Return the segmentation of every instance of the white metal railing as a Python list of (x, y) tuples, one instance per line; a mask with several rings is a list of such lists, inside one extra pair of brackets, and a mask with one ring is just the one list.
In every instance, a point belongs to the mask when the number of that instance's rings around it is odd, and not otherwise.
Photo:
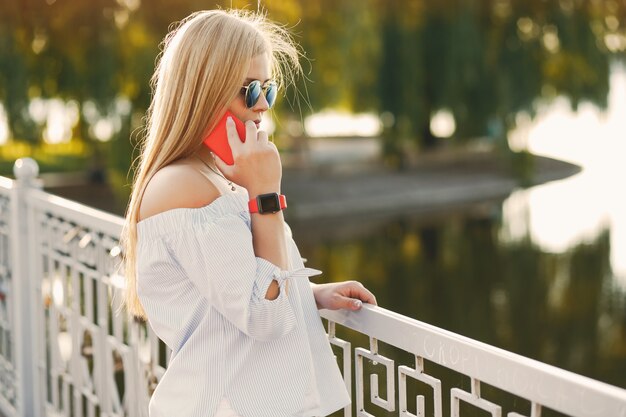
[[(146, 416), (150, 396), (167, 367), (169, 352), (145, 324), (126, 320), (124, 314), (117, 314), (124, 282), (123, 273), (117, 269), (120, 252), (117, 242), (124, 219), (43, 192), (37, 184), (37, 165), (32, 159), (22, 159), (15, 163), (16, 181), (0, 178), (0, 411), (6, 417), (81, 416)], [(583, 377), (455, 334), (381, 308), (365, 306), (360, 312), (321, 311), (327, 322), (329, 339), (337, 351), (346, 386), (354, 394), (352, 407), (345, 407), (344, 416), (395, 415), (403, 417), (461, 415), (465, 406), (477, 407), (494, 416), (501, 416), (508, 409), (507, 417), (538, 417), (547, 409), (574, 416), (626, 416), (626, 390)], [(410, 367), (386, 352), (392, 348), (411, 358)], [(500, 395), (492, 394), (493, 387), (518, 401), (513, 410)], [(351, 346), (358, 337), (367, 341), (367, 348)], [(441, 373), (441, 368), (458, 376), (453, 378)], [(338, 332), (351, 336), (340, 338)]]

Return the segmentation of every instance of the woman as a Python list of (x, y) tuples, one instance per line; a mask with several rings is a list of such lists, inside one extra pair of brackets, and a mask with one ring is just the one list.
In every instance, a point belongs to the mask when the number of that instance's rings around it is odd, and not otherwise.
[[(131, 314), (147, 319), (155, 332), (173, 351), (169, 366), (153, 394), (149, 408), (151, 417), (221, 416), (274, 417), (327, 415), (347, 405), (350, 401), (321, 323), (317, 308), (359, 310), (362, 302), (377, 304), (373, 295), (356, 281), (315, 285), (307, 279), (321, 272), (305, 268), (279, 208), (270, 209), (270, 203), (286, 205), (280, 191), (282, 170), (278, 150), (259, 126), (262, 114), (273, 105), (276, 89), (285, 79), (290, 83), (299, 72), (298, 52), (287, 32), (251, 11), (201, 11), (188, 17), (164, 40), (164, 49), (153, 78), (154, 95), (147, 117), (147, 132), (128, 210), (123, 237), (127, 283), (126, 305)], [(226, 126), (235, 164), (228, 165), (212, 154), (202, 141), (227, 110), (245, 123), (245, 143), (241, 141), (231, 119)]]

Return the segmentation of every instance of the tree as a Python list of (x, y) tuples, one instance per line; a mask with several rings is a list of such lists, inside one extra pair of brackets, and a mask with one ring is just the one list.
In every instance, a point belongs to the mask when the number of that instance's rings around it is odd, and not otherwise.
[[(262, 7), (271, 19), (287, 24), (307, 55), (302, 60), (307, 79), (298, 84), (302, 99), (295, 101), (293, 91), (277, 107), (275, 113), (301, 120), (311, 111), (335, 106), (349, 111), (371, 111), (385, 116), (384, 149), (399, 164), (406, 150), (429, 149), (441, 141), (430, 132), (430, 115), (443, 108), (451, 110), (458, 126), (453, 140), (461, 142), (491, 134), (490, 125), (503, 126), (497, 139), (506, 144), (505, 132), (513, 127), (518, 112), (534, 113), (537, 100), (547, 101), (561, 94), (569, 97), (573, 106), (588, 99), (602, 108), (607, 102), (609, 61), (626, 49), (626, 37), (620, 22), (626, 14), (626, 3), (614, 0), (600, 1), (564, 0), (559, 2), (508, 0), (444, 0), (434, 3), (421, 0), (376, 0), (344, 1), (267, 0), (253, 5), (243, 0), (220, 0), (219, 7)], [(140, 124), (151, 97), (149, 81), (161, 42), (172, 22), (179, 21), (193, 11), (207, 7), (202, 0), (119, 1), (115, 0), (65, 1), (6, 0), (0, 3), (0, 98), (8, 114), (10, 129), (14, 136), (35, 143), (40, 140), (41, 128), (31, 118), (27, 107), (35, 97), (56, 97), (77, 102), (82, 113), (75, 135), (96, 144), (84, 106), (95, 107), (100, 117), (119, 117), (117, 140), (128, 141), (128, 137)], [(130, 111), (119, 114), (119, 98), (130, 105)]]

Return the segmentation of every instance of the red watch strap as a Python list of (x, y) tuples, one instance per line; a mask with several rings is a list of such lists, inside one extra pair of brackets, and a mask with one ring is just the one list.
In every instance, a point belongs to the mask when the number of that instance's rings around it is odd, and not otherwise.
[[(254, 198), (249, 200), (248, 205), (250, 213), (258, 213), (259, 211), (258, 202), (258, 198)], [(279, 199), (280, 209), (283, 210), (287, 208), (287, 204), (285, 195), (279, 194), (281, 195), (278, 195)]]

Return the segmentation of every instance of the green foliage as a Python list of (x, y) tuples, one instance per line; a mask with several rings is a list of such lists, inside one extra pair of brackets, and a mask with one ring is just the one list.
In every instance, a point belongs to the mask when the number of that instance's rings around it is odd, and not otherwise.
[[(514, 126), (514, 115), (521, 110), (533, 114), (537, 100), (549, 100), (561, 94), (570, 98), (573, 107), (586, 100), (603, 107), (607, 98), (609, 63), (623, 49), (607, 48), (607, 35), (626, 39), (621, 23), (626, 15), (624, 1), (551, 1), (493, 0), (481, 2), (469, 0), (442, 0), (434, 3), (421, 0), (315, 0), (268, 0), (260, 2), (221, 0), (214, 7), (263, 7), (271, 19), (287, 24), (305, 52), (303, 63), (308, 80), (300, 80), (299, 91), (288, 91), (288, 100), (280, 101), (275, 113), (284, 119), (300, 120), (311, 111), (333, 106), (352, 111), (371, 111), (387, 115), (384, 150), (398, 161), (406, 150), (435, 146), (439, 140), (430, 133), (430, 116), (444, 107), (453, 113), (457, 127), (455, 138), (459, 141), (490, 135), (489, 126), (500, 123), (506, 131)], [(138, 128), (151, 96), (149, 81), (159, 49), (159, 43), (172, 23), (208, 5), (204, 0), (165, 1), (49, 0), (40, 4), (18, 0), (0, 1), (0, 101), (6, 111), (11, 134), (33, 144), (40, 142), (43, 126), (34, 121), (28, 107), (32, 99), (57, 97), (77, 103), (81, 116), (74, 135), (93, 142), (93, 123), (99, 117), (118, 117), (123, 128), (116, 130), (113, 140), (129, 141), (130, 133)], [(126, 162), (116, 153), (115, 169), (127, 171), (131, 160), (128, 146), (121, 146)], [(116, 102), (121, 97), (131, 102), (130, 110), (120, 115)], [(504, 141), (507, 134), (500, 134), (495, 140)]]
[[(390, 140), (395, 141), (410, 133), (426, 148), (436, 143), (429, 133), (430, 114), (442, 108), (451, 109), (457, 123), (456, 138), (463, 140), (488, 135), (488, 127), (493, 120), (502, 120), (509, 128), (513, 127), (512, 116), (521, 111), (534, 114), (536, 99), (550, 99), (558, 95), (568, 96), (575, 108), (581, 100), (588, 100), (601, 107), (606, 107), (610, 55), (602, 45), (601, 34), (607, 33), (601, 20), (607, 11), (597, 11), (588, 2), (444, 1), (437, 6), (423, 7), (421, 19), (407, 23), (405, 3), (382, 14), (383, 59), (379, 77), (381, 110), (391, 112), (400, 123), (408, 118), (410, 127), (391, 126)], [(591, 27), (601, 27), (595, 34)]]
[(38, 163), (40, 173), (81, 171), (86, 170), (89, 166), (90, 151), (86, 144), (78, 140), (73, 140), (67, 143), (57, 144), (49, 144), (43, 143), (35, 144), (31, 144), (25, 141), (13, 141), (0, 147), (0, 175), (11, 177), (13, 176), (13, 167), (16, 160), (23, 157), (30, 157), (36, 159)]

